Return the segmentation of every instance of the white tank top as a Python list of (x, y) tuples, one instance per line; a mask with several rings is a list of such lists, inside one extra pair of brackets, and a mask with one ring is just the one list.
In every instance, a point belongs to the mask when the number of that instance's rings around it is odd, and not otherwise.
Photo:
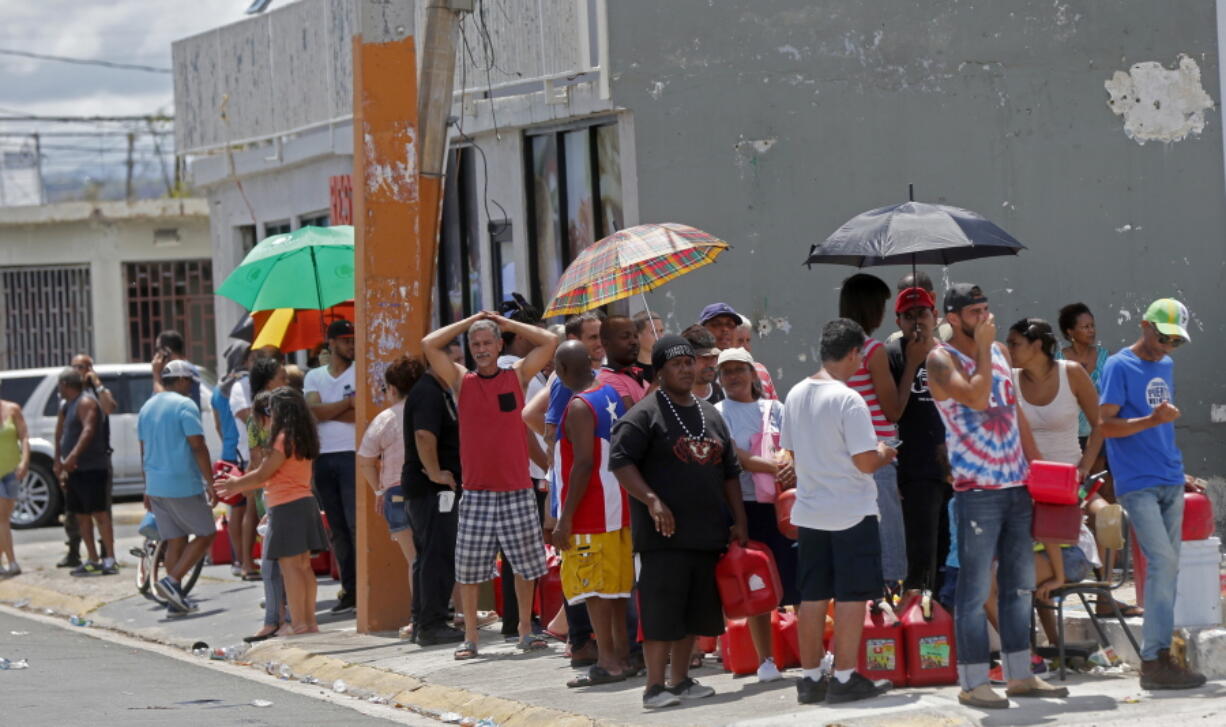
[(1082, 454), (1078, 438), (1080, 406), (1069, 382), (1068, 369), (1070, 361), (1055, 360), (1059, 369), (1057, 394), (1051, 402), (1044, 406), (1035, 406), (1026, 400), (1019, 381), (1021, 369), (1013, 369), (1014, 385), (1018, 394), (1017, 399), (1030, 427), (1042, 460), (1077, 465), (1080, 461)]

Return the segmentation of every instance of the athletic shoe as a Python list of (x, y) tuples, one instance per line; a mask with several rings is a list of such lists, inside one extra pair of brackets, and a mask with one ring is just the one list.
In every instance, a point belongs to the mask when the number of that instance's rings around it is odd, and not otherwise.
[(119, 568), (117, 562), (112, 562), (109, 564), (104, 563), (102, 567), (102, 575), (117, 575), (119, 572)]
[(825, 700), (827, 695), (830, 678), (828, 675), (824, 675), (818, 680), (814, 680), (808, 677), (803, 677), (797, 681), (797, 698), (799, 703), (804, 704), (810, 704), (819, 703)]
[(356, 598), (345, 593), (334, 607), (331, 608), (329, 612), (334, 615), (344, 614), (355, 610), (356, 606)]
[(154, 583), (155, 590), (159, 596), (180, 610), (186, 612), (190, 612), (191, 608), (179, 585), (172, 580), (168, 575)]
[(22, 571), (19, 565), (15, 564), (11, 564), (6, 568), (0, 570), (0, 577), (13, 577), (21, 574)]
[(688, 677), (685, 680), (669, 688), (670, 691), (684, 701), (690, 701), (705, 698), (712, 696), (716, 693), (715, 689), (701, 684), (692, 678)]
[(1007, 684), (1007, 680), (1003, 674), (1003, 666), (999, 665), (992, 666), (989, 671), (989, 682), (993, 685), (1002, 686)]
[(414, 639), (417, 644), (423, 646), (429, 646), (441, 644), (461, 643), (464, 639), (464, 631), (446, 626), (441, 626), (430, 630), (418, 632), (414, 631)]
[(757, 671), (756, 675), (759, 682), (766, 683), (776, 681), (782, 678), (782, 676), (772, 657), (769, 657), (762, 662)]
[(103, 572), (101, 565), (97, 563), (87, 561), (83, 563), (78, 567), (71, 571), (70, 575), (78, 577), (91, 576), (100, 576)]
[(646, 689), (643, 695), (643, 706), (647, 709), (654, 709), (675, 706), (681, 704), (681, 698), (668, 688), (660, 684), (650, 686)]
[(56, 564), (56, 568), (78, 568), (82, 563), (79, 555), (70, 552)]
[(879, 696), (893, 687), (892, 683), (888, 680), (870, 680), (854, 671), (847, 682), (841, 682), (836, 678), (831, 679), (827, 690), (826, 703), (836, 703), (856, 701)]
[(176, 619), (183, 618), (189, 615), (189, 611), (180, 609), (172, 604), (168, 603), (166, 611), (166, 619)]

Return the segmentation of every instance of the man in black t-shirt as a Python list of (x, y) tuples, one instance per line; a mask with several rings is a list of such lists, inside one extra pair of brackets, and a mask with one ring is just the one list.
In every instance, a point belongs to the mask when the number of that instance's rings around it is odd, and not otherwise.
[(898, 387), (898, 401), (903, 413), (897, 423), (903, 446), (899, 447), (898, 476), (906, 532), (908, 571), (904, 588), (935, 590), (939, 563), (943, 560), (941, 542), (948, 551), (948, 537), (940, 537), (949, 530), (941, 527), (945, 505), (952, 493), (947, 477), (944, 426), (928, 388), (928, 377), (925, 362), (928, 354), (937, 344), (935, 302), (931, 294), (923, 288), (911, 287), (900, 292), (895, 302), (896, 320), (902, 333), (899, 338), (888, 343), (886, 349), (891, 372)]
[(412, 571), (412, 605), (413, 641), (424, 646), (463, 641), (463, 632), (447, 625), (448, 606), (455, 582), (455, 557), (461, 477), (458, 419), (451, 393), (428, 371), (411, 389), (405, 403), (403, 427), (405, 458), (401, 479), (417, 554)]
[[(647, 674), (644, 707), (665, 707), (714, 694), (714, 690), (688, 678), (688, 667), (695, 636), (717, 636), (723, 632), (723, 613), (715, 579), (715, 566), (731, 538), (743, 544), (747, 541), (745, 514), (741, 497), (736, 449), (723, 420), (714, 407), (691, 394), (695, 376), (695, 352), (686, 339), (673, 335), (662, 337), (653, 347), (652, 359), (660, 386), (614, 424), (609, 466), (630, 496), (633, 546), (639, 561), (638, 592)], [(672, 686), (665, 685), (666, 665), (670, 672)], [(733, 522), (730, 533), (728, 521), (729, 512)]]

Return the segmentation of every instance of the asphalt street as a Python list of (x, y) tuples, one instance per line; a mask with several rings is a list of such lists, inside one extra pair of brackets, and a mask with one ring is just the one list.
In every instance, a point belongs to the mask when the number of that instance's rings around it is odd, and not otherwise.
[[(176, 658), (142, 648), (134, 639), (96, 639), (87, 631), (66, 628), (4, 610), (0, 612), (0, 656), (11, 661), (28, 660), (29, 668), (0, 670), (0, 704), (4, 710), (0, 723), (28, 727), (40, 725), (93, 725), (104, 724), (149, 725), (186, 724), (273, 725), (300, 727), (307, 725), (346, 725), (437, 724), (425, 718), (327, 693), (323, 699), (305, 694), (321, 688), (295, 684), (290, 692), (269, 679), (252, 679), (250, 669), (193, 663), (193, 658)], [(344, 705), (346, 701), (369, 711), (386, 712), (389, 719), (368, 715)]]

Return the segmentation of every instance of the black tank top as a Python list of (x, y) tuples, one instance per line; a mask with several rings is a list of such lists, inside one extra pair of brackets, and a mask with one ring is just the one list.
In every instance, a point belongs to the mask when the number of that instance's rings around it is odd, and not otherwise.
[(60, 446), (61, 456), (65, 458), (70, 454), (82, 435), (84, 427), (77, 414), (78, 404), (87, 397), (95, 401), (98, 419), (93, 437), (88, 445), (78, 458), (77, 469), (84, 471), (108, 469), (110, 465), (107, 426), (106, 418), (96, 398), (88, 392), (83, 392), (66, 405)]

